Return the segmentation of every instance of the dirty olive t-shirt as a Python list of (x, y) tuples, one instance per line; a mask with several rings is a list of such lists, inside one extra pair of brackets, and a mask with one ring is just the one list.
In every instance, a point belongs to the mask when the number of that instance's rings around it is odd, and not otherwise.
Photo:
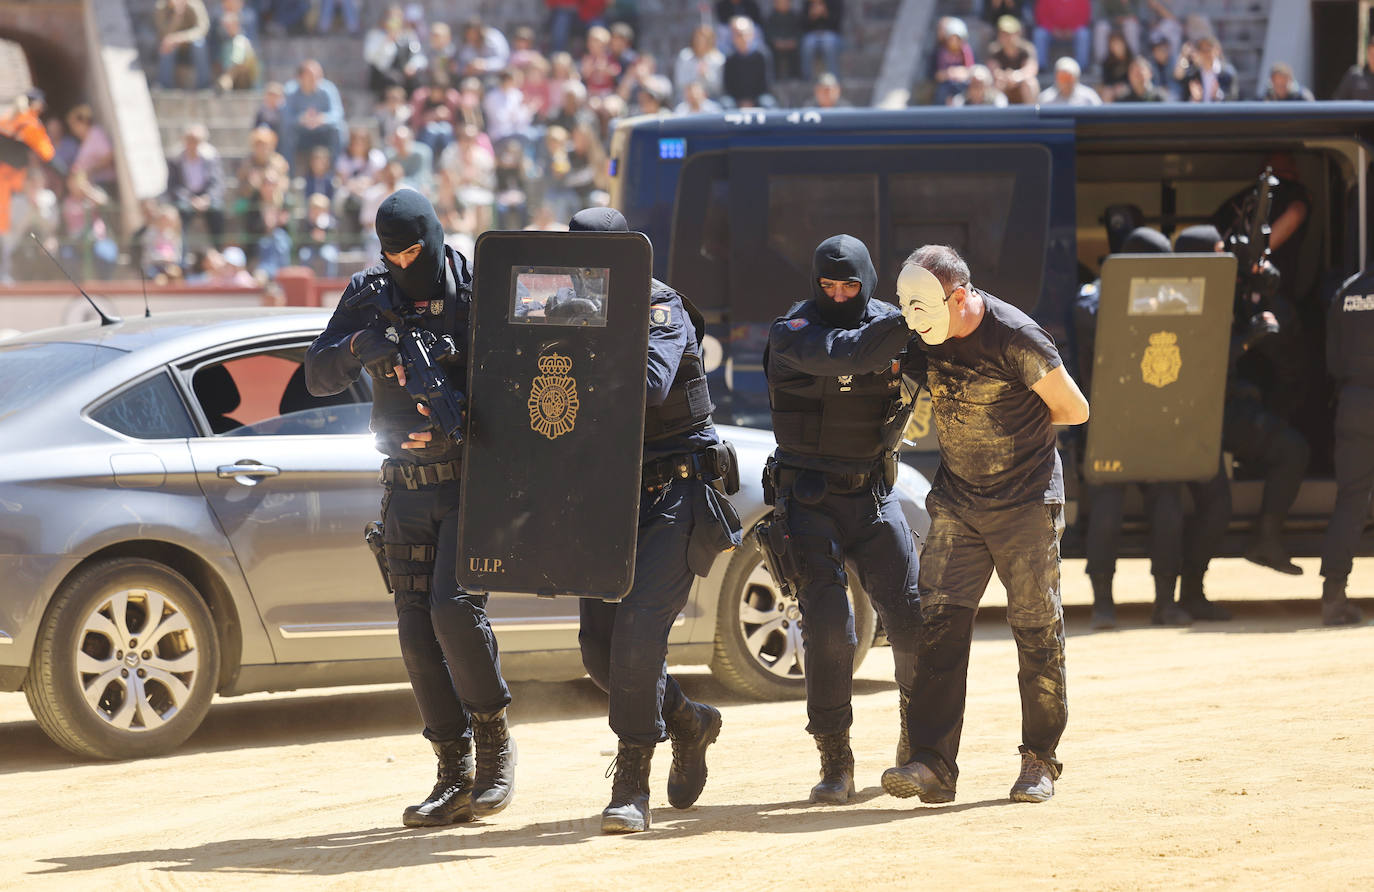
[(980, 290), (986, 310), (977, 328), (965, 338), (951, 338), (939, 345), (922, 345), (928, 357), (927, 377), (942, 460), (932, 489), (956, 504), (979, 509), (998, 508), (1037, 502), (1063, 504), (1064, 496), (1063, 474), (1048, 406), (1030, 387), (1063, 363), (1049, 334), (1021, 310)]

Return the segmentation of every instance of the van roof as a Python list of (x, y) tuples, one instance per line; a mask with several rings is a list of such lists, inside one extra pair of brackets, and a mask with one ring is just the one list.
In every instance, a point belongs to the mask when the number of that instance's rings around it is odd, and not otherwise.
[(808, 130), (828, 133), (847, 132), (1040, 130), (1071, 130), (1083, 139), (1253, 137), (1257, 138), (1358, 136), (1374, 143), (1374, 102), (1240, 102), (1223, 104), (1164, 103), (1114, 104), (1098, 107), (1046, 106), (1017, 106), (1002, 108), (915, 107), (902, 109), (754, 109), (673, 117), (638, 117), (622, 124), (636, 132), (652, 131), (663, 137), (716, 136), (734, 133), (744, 136), (796, 134)]

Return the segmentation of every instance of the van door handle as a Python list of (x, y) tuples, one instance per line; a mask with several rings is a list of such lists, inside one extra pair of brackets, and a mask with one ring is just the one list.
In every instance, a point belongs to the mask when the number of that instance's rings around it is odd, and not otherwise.
[(261, 478), (278, 476), (281, 472), (280, 468), (255, 462), (246, 462), (235, 464), (218, 466), (217, 471), (217, 476), (222, 479), (228, 479), (240, 477)]

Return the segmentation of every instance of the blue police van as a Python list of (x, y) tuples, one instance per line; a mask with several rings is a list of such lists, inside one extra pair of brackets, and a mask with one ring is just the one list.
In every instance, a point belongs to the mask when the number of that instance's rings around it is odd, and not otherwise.
[[(1080, 108), (1065, 107), (747, 110), (721, 114), (625, 120), (614, 134), (611, 147), (612, 202), (653, 241), (655, 274), (688, 295), (706, 314), (711, 333), (707, 359), (720, 421), (767, 428), (770, 420), (761, 362), (769, 324), (793, 302), (809, 297), (809, 266), (815, 246), (829, 235), (846, 232), (868, 243), (880, 276), (880, 295), (894, 301), (896, 272), (909, 252), (924, 243), (952, 244), (967, 258), (976, 285), (1028, 311), (1055, 336), (1065, 356), (1071, 308), (1081, 284), (1094, 280), (1115, 228), (1146, 223), (1170, 232), (1211, 219), (1279, 156), (1308, 211), (1283, 256), (1283, 291), (1297, 310), (1312, 350), (1291, 421), (1311, 443), (1313, 460), (1286, 532), (1294, 553), (1314, 554), (1333, 499), (1330, 459), (1332, 409), (1320, 351), (1324, 304), (1342, 280), (1366, 264), (1368, 237), (1367, 173), (1374, 136), (1374, 103), (1321, 103), (1149, 104)], [(1261, 480), (1234, 480), (1235, 530), (1244, 530), (1258, 509)], [(917, 449), (905, 457), (920, 468), (933, 466), (935, 445), (926, 412), (917, 406)]]

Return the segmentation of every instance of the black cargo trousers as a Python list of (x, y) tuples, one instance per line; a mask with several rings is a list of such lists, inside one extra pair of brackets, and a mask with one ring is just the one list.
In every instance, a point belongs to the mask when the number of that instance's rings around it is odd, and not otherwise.
[(920, 559), (919, 586), (922, 621), (907, 729), (914, 759), (925, 763), (953, 789), (958, 775), (957, 758), (964, 716), (970, 649), (977, 606), (995, 569), (1007, 592), (1007, 617), (1018, 649), (1018, 679), (1022, 708), (1022, 750), (1050, 764), (1057, 776), (1062, 767), (1055, 752), (1067, 723), (1063, 612), (1061, 599), (1059, 542), (1064, 528), (1063, 505), (1037, 502), (997, 509), (976, 509), (959, 506), (932, 490), (926, 501), (932, 524)]
[(1350, 574), (1363, 531), (1370, 514), (1371, 495), (1374, 491), (1374, 388), (1354, 383), (1345, 383), (1340, 390), (1335, 422), (1334, 467), (1337, 491), (1322, 550), (1321, 574), (1324, 578), (1344, 580)]
[(492, 713), (510, 704), (510, 693), (501, 673), (497, 644), (485, 611), (487, 597), (466, 592), (457, 585), (456, 570), (460, 486), (457, 461), (414, 466), (389, 459), (383, 466), (382, 524), (385, 554), (396, 606), (401, 653), (425, 728), (424, 737), (436, 742), (471, 737), (470, 713)]

